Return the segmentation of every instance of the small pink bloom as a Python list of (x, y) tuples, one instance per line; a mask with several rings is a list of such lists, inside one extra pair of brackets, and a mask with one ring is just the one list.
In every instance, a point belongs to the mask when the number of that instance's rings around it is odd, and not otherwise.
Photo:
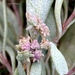
[(35, 50), (34, 53), (34, 54), (33, 62), (37, 61), (38, 63), (39, 61), (40, 60), (42, 56), (45, 56), (41, 53), (43, 52), (39, 50)]
[(33, 40), (31, 44), (31, 48), (34, 49), (39, 49), (40, 47), (40, 46), (37, 40)]
[(41, 34), (46, 37), (47, 36), (51, 35), (48, 33), (50, 32), (48, 27), (47, 27), (45, 23), (42, 23), (40, 29)]
[(28, 22), (33, 23), (33, 25), (36, 25), (38, 21), (37, 16), (34, 15), (30, 13), (26, 13), (26, 17)]
[(25, 43), (21, 45), (21, 49), (26, 50), (30, 50), (30, 42), (26, 42), (28, 43)]
[(20, 46), (22, 50), (30, 50), (30, 37), (24, 38), (26, 37), (22, 37), (19, 42), (19, 46)]
[(45, 25), (47, 24), (43, 23), (42, 19), (37, 16), (38, 15), (33, 15), (29, 13), (27, 13), (26, 12), (27, 20), (30, 24), (31, 25), (33, 26), (30, 26), (26, 29), (30, 29), (34, 26), (37, 31), (39, 31), (41, 35), (45, 37), (50, 35), (49, 32), (50, 32), (48, 26)]
[(48, 27), (47, 27), (45, 23), (41, 23), (35, 26), (35, 27), (41, 34), (41, 35), (45, 37), (50, 35), (49, 32), (50, 32)]

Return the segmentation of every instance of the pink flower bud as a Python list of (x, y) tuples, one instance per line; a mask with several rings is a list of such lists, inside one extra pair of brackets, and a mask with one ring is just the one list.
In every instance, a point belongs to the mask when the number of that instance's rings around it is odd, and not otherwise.
[(38, 63), (39, 61), (40, 60), (42, 56), (45, 56), (41, 53), (43, 52), (39, 50), (35, 50), (34, 53), (34, 54), (33, 62), (37, 61)]
[(22, 37), (19, 42), (19, 46), (20, 46), (22, 50), (30, 50), (30, 37), (28, 37), (26, 38)]
[(40, 46), (37, 40), (33, 40), (31, 44), (31, 48), (34, 49), (39, 49), (40, 47)]

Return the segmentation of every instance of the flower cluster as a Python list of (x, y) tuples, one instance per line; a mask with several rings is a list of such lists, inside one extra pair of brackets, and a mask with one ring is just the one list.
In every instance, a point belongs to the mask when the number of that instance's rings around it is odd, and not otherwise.
[(32, 24), (34, 28), (38, 31), (39, 31), (42, 36), (45, 37), (50, 35), (49, 32), (50, 32), (48, 26), (37, 16), (33, 15), (29, 13), (26, 13), (27, 20), (31, 25), (32, 27)]
[(48, 39), (43, 38), (40, 44), (40, 47), (45, 49), (49, 49), (50, 47), (50, 43)]
[[(37, 61), (38, 63), (43, 55), (42, 50), (39, 49), (41, 48), (42, 49), (43, 48), (48, 50), (50, 46), (50, 42), (49, 42), (47, 38), (46, 40), (46, 36), (47, 36), (51, 35), (48, 33), (50, 32), (48, 27), (38, 16), (30, 14), (31, 13), (26, 13), (27, 20), (27, 24), (29, 25), (27, 28), (27, 30), (32, 29), (34, 29), (34, 32), (32, 32), (38, 34), (36, 33), (40, 33), (40, 34), (42, 38), (42, 40), (40, 44), (38, 42), (36, 39), (32, 40), (31, 37), (27, 36), (28, 37), (21, 37), (20, 41), (19, 39), (19, 44), (15, 46), (17, 47), (19, 51), (17, 52), (19, 53), (18, 56), (19, 54), (21, 59), (21, 57), (25, 57), (27, 61), (29, 58), (32, 62), (33, 59), (33, 62)], [(22, 55), (23, 52), (24, 55)]]
[(26, 52), (28, 51), (35, 56), (32, 57), (34, 63), (35, 61), (39, 62), (39, 61), (43, 55), (41, 50), (40, 49), (40, 45), (36, 39), (32, 40), (29, 36), (27, 38), (23, 37), (21, 37), (20, 41), (19, 39), (19, 44), (16, 46), (20, 48), (17, 49), (21, 49), (18, 51), (22, 52), (25, 51), (23, 52), (27, 51)]

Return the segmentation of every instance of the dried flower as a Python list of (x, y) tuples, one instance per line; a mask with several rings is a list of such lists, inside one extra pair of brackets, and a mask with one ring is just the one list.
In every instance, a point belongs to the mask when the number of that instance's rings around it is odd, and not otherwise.
[(48, 39), (43, 38), (41, 43), (40, 44), (41, 48), (48, 49), (50, 46), (50, 41), (49, 43)]
[(34, 49), (39, 49), (40, 47), (40, 46), (37, 40), (33, 40), (31, 44), (31, 48)]
[(45, 56), (43, 55), (41, 50), (35, 50), (34, 53), (33, 63), (34, 62), (36, 61), (39, 62), (42, 56)]

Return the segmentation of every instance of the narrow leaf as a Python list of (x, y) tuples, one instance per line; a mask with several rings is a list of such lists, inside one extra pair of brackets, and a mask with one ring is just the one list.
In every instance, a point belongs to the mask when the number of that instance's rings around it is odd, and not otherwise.
[(41, 75), (41, 62), (37, 63), (39, 62), (34, 62), (31, 67), (30, 75)]
[(56, 0), (55, 5), (55, 17), (57, 25), (58, 33), (58, 38), (60, 38), (62, 33), (62, 29), (61, 20), (61, 9), (63, 1), (64, 0)]
[(7, 46), (6, 47), (6, 51), (9, 55), (11, 60), (12, 68), (12, 72), (13, 74), (15, 70), (15, 66), (16, 62), (15, 64), (16, 60), (15, 62), (15, 56), (16, 56), (14, 51), (11, 47)]
[(63, 75), (68, 73), (68, 69), (66, 61), (64, 57), (54, 44), (51, 42), (50, 41), (51, 47), (51, 55), (52, 59), (57, 71), (60, 75)]
[(18, 62), (18, 74), (21, 75), (26, 75), (25, 71), (24, 70), (21, 62), (19, 60)]
[[(9, 22), (11, 26), (12, 24), (12, 29), (13, 27), (15, 32), (18, 36), (19, 34), (19, 29), (18, 22), (14, 13), (7, 7), (7, 18), (8, 24)], [(0, 22), (3, 27), (3, 19), (4, 21), (3, 16), (3, 6), (1, 1), (0, 4)]]
[(46, 75), (46, 70), (44, 61), (42, 59), (42, 64), (41, 62), (42, 66), (42, 75)]
[(68, 16), (68, 5), (69, 1), (67, 0), (63, 0), (64, 11), (65, 13), (64, 22), (65, 22)]
[(52, 40), (56, 37), (57, 31), (56, 33), (57, 29), (55, 19), (53, 9), (52, 7), (49, 11), (47, 18), (45, 22), (48, 27), (49, 27), (50, 31), (50, 36), (46, 37), (49, 39), (47, 40)]
[(14, 75), (18, 75), (18, 69), (16, 67), (14, 74)]

